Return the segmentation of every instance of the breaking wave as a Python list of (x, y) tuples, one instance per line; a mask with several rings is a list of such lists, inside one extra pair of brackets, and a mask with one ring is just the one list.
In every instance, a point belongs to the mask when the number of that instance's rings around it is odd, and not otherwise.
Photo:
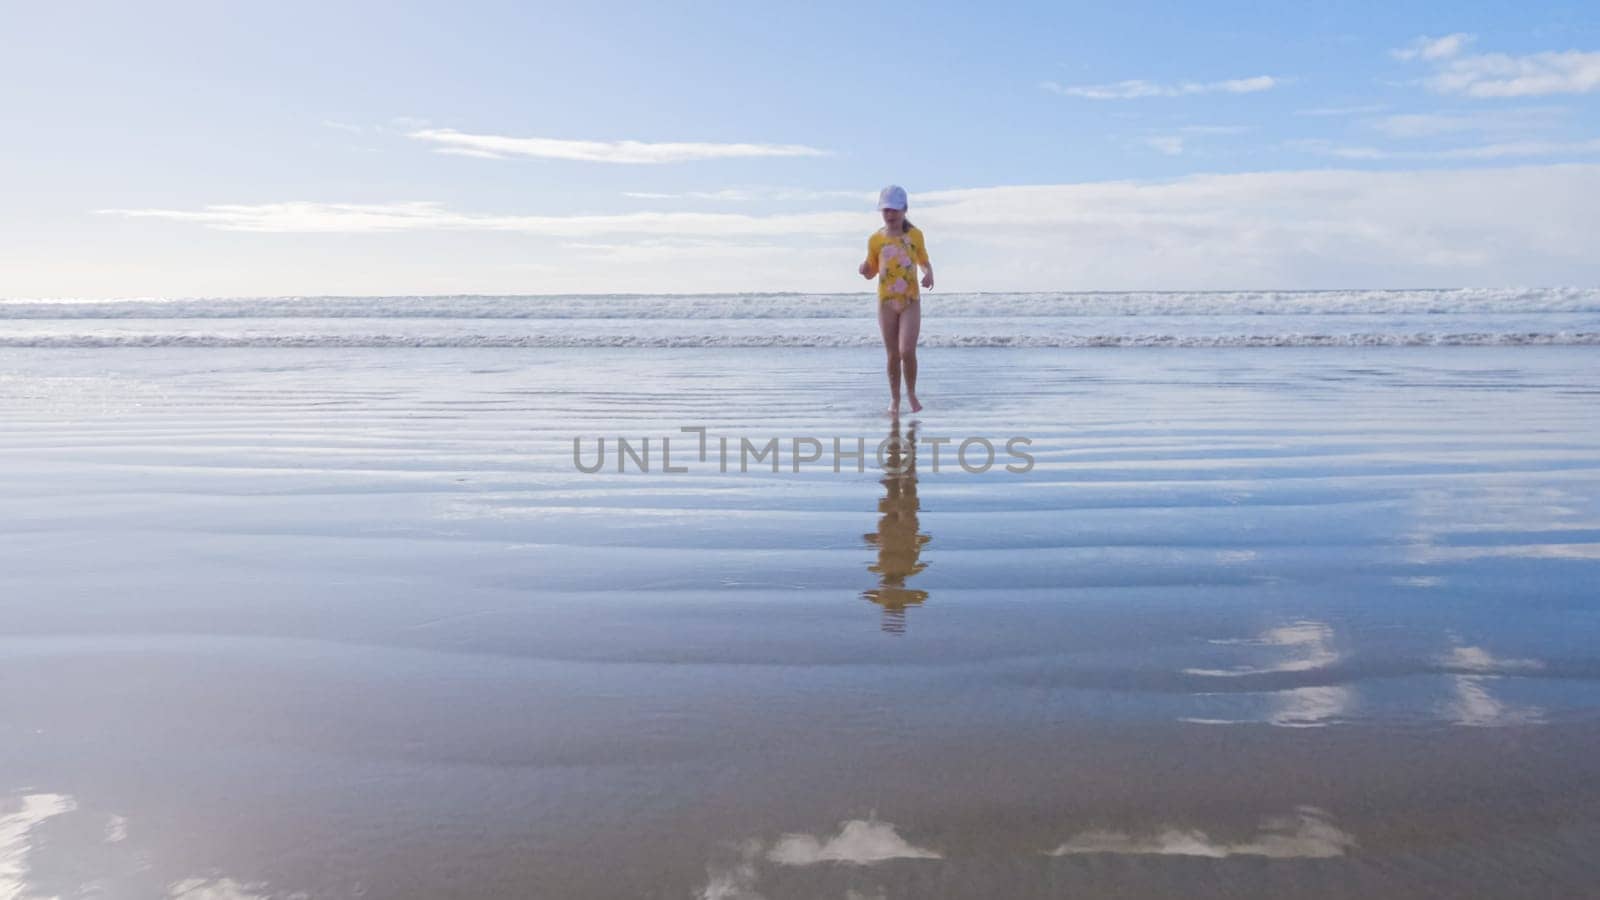
[[(868, 294), (733, 294), (401, 297), (305, 297), (91, 300), (0, 300), (0, 348), (204, 347), (225, 348), (527, 348), (564, 347), (653, 348), (876, 347), (875, 300)], [(1600, 342), (1600, 289), (1545, 288), (1286, 292), (929, 294), (920, 343), (929, 347), (1335, 347), (1595, 345)]]
[[(868, 294), (713, 294), (709, 295), (626, 295), (317, 297), (76, 299), (0, 299), (0, 319), (229, 319), (272, 318), (619, 319), (805, 319), (858, 318), (872, 309)], [(1123, 316), (1165, 316), (1382, 315), (1600, 313), (1600, 288), (1510, 288), (1480, 289), (1184, 292), (930, 294), (926, 299), (931, 313), (960, 318)]]
[[(147, 348), (170, 347), (223, 348), (559, 348), (564, 347), (651, 348), (877, 347), (881, 340), (875, 335), (780, 334), (596, 335), (441, 335), (347, 334), (325, 335), (294, 334), (256, 335), (178, 334), (120, 335), (67, 334), (30, 337), (0, 337), (0, 348)], [(1201, 348), (1440, 346), (1600, 346), (1600, 331), (1589, 332), (1519, 333), (1468, 332), (1464, 333), (1256, 334), (1191, 335), (1173, 334), (1120, 334), (924, 335), (919, 344), (924, 347), (961, 348), (1056, 348), (1145, 347)]]

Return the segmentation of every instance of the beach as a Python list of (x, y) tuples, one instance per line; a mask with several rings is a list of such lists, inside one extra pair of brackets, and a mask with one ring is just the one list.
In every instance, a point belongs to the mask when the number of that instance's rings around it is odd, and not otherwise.
[(1599, 303), (1579, 292), (1535, 297), (1503, 319), (1482, 312), (1505, 298), (1313, 296), (1279, 319), (1234, 296), (1187, 320), (1160, 295), (1079, 309), (1022, 301), (927, 328), (918, 415), (889, 420), (871, 323), (827, 300), (780, 300), (781, 318), (731, 317), (714, 301), (620, 300), (624, 311), (667, 310), (652, 321), (483, 314), (431, 323), (428, 300), (394, 302), (390, 320), (319, 308), (129, 312), (14, 304), (0, 331), (0, 897), (382, 898), (1478, 897), (1585, 896), (1600, 877), (1600, 655)]

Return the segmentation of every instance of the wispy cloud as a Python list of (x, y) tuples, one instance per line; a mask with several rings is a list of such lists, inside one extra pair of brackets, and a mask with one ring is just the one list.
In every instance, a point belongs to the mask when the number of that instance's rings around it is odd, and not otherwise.
[(1370, 104), (1368, 105), (1358, 105), (1308, 108), (1295, 111), (1294, 115), (1309, 117), (1337, 117), (1374, 114), (1389, 109), (1387, 104)]
[(1546, 141), (1512, 141), (1473, 146), (1433, 150), (1402, 150), (1356, 145), (1343, 145), (1323, 140), (1301, 140), (1288, 142), (1285, 146), (1294, 149), (1347, 160), (1475, 161), (1520, 158), (1582, 157), (1600, 154), (1600, 139), (1572, 142)]
[(1392, 50), (1391, 54), (1394, 58), (1406, 61), (1419, 59), (1429, 61), (1441, 60), (1458, 55), (1476, 36), (1464, 33), (1456, 33), (1437, 38), (1425, 36), (1418, 37), (1405, 47)]
[(612, 215), (540, 216), (477, 214), (452, 211), (435, 202), (405, 202), (381, 204), (294, 202), (247, 205), (211, 205), (198, 210), (144, 209), (101, 209), (101, 214), (189, 222), (220, 230), (273, 233), (379, 233), (417, 231), (501, 231), (563, 237), (609, 234), (653, 234), (673, 236), (807, 234), (837, 234), (858, 228), (864, 215), (858, 212), (794, 214), (766, 217), (727, 213), (641, 212)]
[(1214, 136), (1245, 134), (1253, 130), (1251, 126), (1227, 125), (1189, 125), (1177, 129), (1184, 134)]
[(323, 120), (322, 124), (326, 127), (354, 134), (362, 134), (365, 130), (362, 126), (331, 120)]
[(1142, 141), (1145, 145), (1165, 155), (1174, 156), (1181, 155), (1184, 150), (1184, 138), (1175, 135), (1149, 136)]
[(678, 200), (747, 201), (753, 196), (750, 192), (738, 189), (724, 189), (716, 191), (691, 191), (674, 193), (668, 192), (622, 192), (622, 196), (634, 199), (657, 200)]
[(1424, 83), (1438, 93), (1457, 94), (1478, 98), (1517, 97), (1588, 93), (1600, 88), (1600, 52), (1563, 51), (1542, 53), (1519, 57), (1497, 54), (1466, 57), (1454, 60)]
[(441, 154), (493, 160), (502, 160), (508, 158), (501, 154), (469, 147), (445, 147), (436, 149), (436, 152)]
[(803, 200), (846, 199), (869, 204), (876, 193), (865, 191), (830, 190), (816, 190), (793, 188), (744, 187), (722, 189), (713, 191), (655, 192), (622, 192), (622, 196), (634, 199), (653, 200), (688, 200), (741, 202), (762, 201), (781, 202)]
[(1372, 119), (1366, 124), (1387, 136), (1405, 139), (1474, 132), (1502, 135), (1524, 135), (1530, 132), (1549, 129), (1557, 124), (1566, 111), (1558, 108), (1543, 107), (1515, 110), (1500, 110), (1454, 113), (1395, 114)]
[(437, 152), (500, 159), (523, 157), (623, 164), (648, 165), (702, 160), (759, 157), (811, 157), (828, 155), (827, 151), (803, 145), (741, 143), (715, 143), (616, 141), (593, 141), (462, 133), (451, 129), (422, 129), (408, 133), (409, 138), (434, 144)]
[(1098, 100), (1134, 99), (1154, 97), (1176, 97), (1215, 93), (1245, 94), (1269, 90), (1279, 85), (1281, 81), (1271, 76), (1262, 76), (1210, 82), (1186, 82), (1165, 84), (1143, 80), (1130, 80), (1108, 84), (1069, 86), (1047, 81), (1041, 84), (1042, 89), (1066, 96)]
[(1147, 135), (1139, 139), (1137, 143), (1164, 155), (1176, 157), (1185, 154), (1190, 148), (1189, 142), (1191, 138), (1217, 137), (1242, 134), (1253, 130), (1248, 126), (1226, 125), (1188, 125), (1176, 127), (1168, 133)]
[(749, 242), (731, 236), (719, 238), (681, 238), (637, 237), (621, 240), (563, 241), (561, 249), (572, 253), (572, 259), (600, 260), (619, 265), (659, 264), (664, 265), (693, 260), (706, 265), (733, 266), (760, 266), (773, 259), (805, 260), (826, 266), (827, 260), (848, 257), (858, 250), (856, 242), (807, 247), (802, 250), (791, 244), (768, 241)]
[(1600, 88), (1600, 52), (1550, 51), (1518, 56), (1501, 53), (1462, 55), (1461, 51), (1473, 39), (1470, 35), (1454, 34), (1443, 38), (1418, 38), (1406, 47), (1390, 52), (1396, 58), (1409, 61), (1418, 60), (1433, 63), (1436, 70), (1422, 82), (1434, 92), (1480, 98), (1522, 97), (1590, 93)]

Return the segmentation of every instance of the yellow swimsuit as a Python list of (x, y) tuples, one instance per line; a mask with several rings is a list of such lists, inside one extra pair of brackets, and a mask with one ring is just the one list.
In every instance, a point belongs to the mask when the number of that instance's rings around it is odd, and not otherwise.
[(892, 300), (915, 301), (920, 297), (917, 265), (930, 266), (922, 232), (917, 227), (908, 228), (899, 238), (891, 238), (881, 229), (869, 238), (867, 263), (878, 270), (878, 295), (881, 303)]

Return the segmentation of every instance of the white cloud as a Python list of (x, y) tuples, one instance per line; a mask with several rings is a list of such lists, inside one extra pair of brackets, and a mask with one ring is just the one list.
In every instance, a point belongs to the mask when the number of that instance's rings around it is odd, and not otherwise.
[(1184, 140), (1181, 136), (1169, 135), (1165, 136), (1153, 136), (1144, 139), (1144, 144), (1163, 154), (1171, 156), (1181, 155), (1184, 150)]
[(1138, 836), (1116, 831), (1090, 831), (1076, 835), (1048, 854), (1055, 856), (1094, 854), (1171, 855), (1223, 858), (1231, 856), (1259, 856), (1273, 858), (1327, 858), (1341, 856), (1356, 843), (1350, 835), (1333, 825), (1325, 812), (1315, 807), (1301, 806), (1293, 815), (1266, 818), (1253, 838), (1237, 842), (1216, 841), (1202, 830), (1167, 827), (1150, 834)]
[(1394, 58), (1407, 61), (1419, 59), (1429, 61), (1446, 59), (1457, 55), (1470, 43), (1475, 40), (1475, 36), (1463, 33), (1455, 33), (1443, 37), (1435, 38), (1425, 36), (1416, 38), (1405, 47), (1390, 51)]
[(435, 144), (438, 152), (464, 153), (489, 158), (527, 157), (622, 164), (656, 164), (715, 159), (764, 157), (825, 156), (827, 151), (803, 145), (732, 143), (711, 143), (616, 141), (592, 141), (468, 134), (449, 129), (423, 129), (408, 133), (407, 137)]
[(1280, 81), (1270, 76), (1251, 77), (1211, 82), (1185, 82), (1173, 84), (1164, 84), (1142, 80), (1132, 80), (1100, 85), (1064, 86), (1054, 82), (1041, 83), (1043, 89), (1062, 95), (1096, 100), (1133, 99), (1152, 97), (1175, 97), (1214, 93), (1251, 93), (1268, 90), (1278, 85)]
[(1518, 56), (1486, 54), (1446, 59), (1423, 83), (1436, 93), (1464, 95), (1475, 98), (1500, 98), (1542, 96), (1558, 94), (1584, 94), (1600, 89), (1600, 52), (1560, 51)]
[(321, 123), (326, 127), (354, 134), (362, 134), (365, 130), (362, 126), (331, 120), (325, 120)]
[[(984, 187), (916, 193), (912, 199), (946, 290), (1196, 290), (1250, 287), (1299, 288), (1409, 284), (1592, 284), (1600, 275), (1590, 236), (1600, 229), (1600, 211), (1585, 198), (1600, 196), (1600, 164), (1567, 164), (1451, 170), (1322, 170), (1192, 176), (1178, 179)], [(30, 282), (25, 267), (4, 267), (0, 288), (18, 295), (173, 293), (415, 292), (422, 282), (433, 292), (624, 291), (860, 290), (854, 247), (841, 266), (819, 265), (818, 241), (850, 247), (878, 225), (869, 204), (847, 204), (833, 212), (743, 214), (671, 211), (576, 216), (483, 214), (432, 203), (337, 204), (305, 202), (106, 211), (136, 218), (143, 231), (164, 238), (157, 220), (232, 232), (408, 235), (365, 245), (364, 252), (386, 264), (345, 269), (295, 267), (299, 246), (254, 233), (207, 249), (229, 264), (207, 280), (180, 280), (176, 264), (144, 270), (94, 269), (75, 279), (52, 267)], [(608, 264), (560, 250), (559, 242), (646, 243), (633, 238), (788, 246), (751, 265), (706, 265), (705, 249), (632, 265)], [(512, 265), (549, 265), (534, 278)]]

